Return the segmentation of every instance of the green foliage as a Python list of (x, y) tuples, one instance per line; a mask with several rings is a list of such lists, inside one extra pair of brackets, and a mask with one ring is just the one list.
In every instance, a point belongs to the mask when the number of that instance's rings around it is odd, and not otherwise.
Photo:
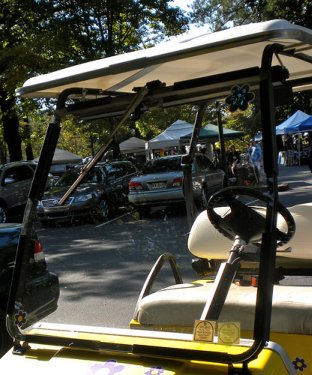
[[(29, 77), (80, 63), (152, 46), (167, 37), (181, 33), (188, 29), (188, 22), (204, 25), (211, 30), (218, 30), (237, 25), (277, 18), (283, 18), (301, 25), (311, 28), (312, 1), (308, 0), (194, 0), (190, 7), (190, 20), (180, 8), (171, 6), (168, 0), (0, 0), (0, 61), (1, 87), (0, 108), (8, 107), (2, 105), (4, 100), (9, 104), (14, 103), (14, 91)], [(136, 123), (130, 120), (125, 123), (116, 136), (116, 141), (119, 142), (132, 135), (150, 139), (161, 132), (178, 119), (193, 123), (196, 115), (196, 106), (183, 106), (169, 109), (153, 109), (142, 115)], [(65, 123), (59, 146), (84, 156), (97, 151), (102, 144), (107, 142), (112, 123), (104, 120), (83, 126), (68, 118)], [(39, 153), (49, 116), (55, 105), (55, 100), (40, 100), (24, 99), (17, 101), (16, 106), (10, 109), (11, 113), (15, 111), (19, 118), (27, 115), (31, 120), (31, 138), (35, 156)], [(251, 130), (247, 137), (251, 136), (258, 130), (259, 120), (254, 107), (251, 115), (247, 112), (230, 115), (222, 108), (223, 119), (225, 126), (246, 131), (248, 125)], [(293, 106), (282, 107), (277, 110), (276, 119), (278, 123), (299, 108), (311, 114), (311, 101), (307, 95), (296, 94)], [(216, 123), (217, 114), (215, 106), (209, 106), (204, 118), (204, 123)], [(75, 145), (79, 135), (82, 144)], [(20, 134), (24, 138), (22, 128)]]
[(201, 26), (207, 25), (213, 31), (221, 30), (233, 26), (274, 19), (285, 19), (291, 22), (307, 27), (311, 28), (311, 18), (312, 4), (310, 0), (249, 0), (245, 1), (237, 0), (194, 0), (191, 7), (190, 17), (192, 22)]
[[(19, 117), (26, 116), (37, 119), (36, 110), (44, 108), (51, 108), (56, 103), (52, 100), (25, 100), (19, 101), (14, 109), (14, 97), (15, 89), (23, 83), (28, 77), (49, 72), (58, 69), (101, 58), (150, 46), (169, 36), (178, 34), (188, 29), (188, 20), (179, 8), (170, 6), (169, 0), (30, 0), (0, 0), (0, 65), (1, 83), (0, 111), (10, 103), (10, 112), (15, 111)], [(105, 131), (101, 130), (99, 137), (94, 135), (91, 139), (105, 138)], [(71, 146), (66, 143), (74, 140), (69, 137), (62, 141), (69, 150)], [(7, 123), (6, 127), (10, 127), (10, 118), (6, 116)], [(97, 133), (97, 129), (90, 129), (90, 133)], [(31, 129), (36, 132), (34, 123)], [(32, 139), (37, 137), (34, 133)]]

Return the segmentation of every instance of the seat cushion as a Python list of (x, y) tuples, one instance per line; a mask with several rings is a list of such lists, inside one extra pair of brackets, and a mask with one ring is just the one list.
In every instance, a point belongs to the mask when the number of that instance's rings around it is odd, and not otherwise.
[[(169, 326), (188, 327), (192, 328), (196, 319), (200, 319), (207, 298), (211, 292), (212, 286), (211, 282), (200, 281), (192, 283), (175, 285), (161, 290), (142, 299), (138, 311), (138, 321), (142, 327), (156, 326), (164, 327)], [(286, 286), (274, 285), (272, 318), (271, 325), (271, 332), (278, 332), (304, 334), (312, 334), (312, 303), (311, 299), (312, 291), (312, 287), (296, 286)], [(241, 322), (241, 330), (253, 330), (256, 295), (257, 289), (251, 286), (245, 287), (232, 284), (219, 320), (220, 321), (230, 321)]]

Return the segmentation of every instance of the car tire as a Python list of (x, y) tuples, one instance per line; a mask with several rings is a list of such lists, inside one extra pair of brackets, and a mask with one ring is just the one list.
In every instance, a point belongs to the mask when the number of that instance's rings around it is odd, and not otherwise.
[(9, 334), (8, 333), (6, 327), (6, 316), (5, 312), (1, 309), (0, 310), (0, 357), (2, 357), (13, 345), (13, 341)]
[(6, 223), (7, 221), (7, 213), (5, 208), (4, 208), (3, 204), (0, 204), (0, 223)]
[(107, 199), (103, 198), (99, 201), (97, 208), (96, 215), (96, 219), (100, 220), (101, 221), (105, 221), (109, 219), (110, 215), (110, 207), (108, 202)]

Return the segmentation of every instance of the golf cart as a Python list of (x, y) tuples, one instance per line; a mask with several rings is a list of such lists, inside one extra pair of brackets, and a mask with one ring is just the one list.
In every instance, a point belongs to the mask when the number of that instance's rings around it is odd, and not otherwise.
[[(22, 97), (57, 97), (56, 111), (48, 127), (25, 212), (7, 313), (7, 328), (14, 341), (14, 348), (1, 359), (0, 365), (3, 372), (14, 373), (18, 367), (33, 374), (64, 372), (68, 370), (76, 374), (265, 374), (312, 374), (311, 346), (312, 342), (312, 287), (275, 285), (285, 275), (310, 275), (309, 227), (312, 206), (308, 204), (287, 209), (278, 199), (278, 174), (274, 114), (275, 107), (289, 102), (293, 91), (312, 90), (312, 31), (283, 20), (274, 20), (262, 23), (245, 25), (214, 33), (191, 33), (155, 47), (76, 66), (29, 79), (17, 92)], [(194, 266), (198, 273), (196, 281), (184, 283), (174, 256), (167, 252), (161, 254), (149, 273), (139, 296), (129, 328), (93, 326), (39, 322), (25, 329), (17, 317), (21, 312), (27, 326), (27, 311), (23, 310), (24, 278), (23, 267), (31, 231), (36, 221), (36, 206), (42, 195), (61, 128), (61, 121), (68, 115), (87, 121), (113, 117), (117, 120), (110, 139), (85, 167), (81, 175), (59, 202), (64, 204), (86, 174), (109, 148), (115, 135), (129, 117), (135, 119), (155, 106), (166, 108), (189, 103), (198, 108), (188, 154), (182, 156), (187, 217), (189, 250), (196, 258)], [(255, 102), (261, 114), (264, 171), (266, 175), (266, 188), (261, 191), (239, 186), (226, 186), (209, 199), (206, 210), (198, 214), (193, 201), (193, 188), (190, 177), (192, 160), (207, 103), (226, 103), (232, 111), (246, 109), (251, 101)], [(170, 264), (175, 284), (155, 291), (155, 280), (160, 277), (163, 266)], [(225, 157), (222, 133), (222, 116), (219, 110), (218, 122), (220, 135), (221, 154)], [(118, 282), (131, 286), (131, 280), (122, 273)], [(156, 233), (161, 237), (165, 231)]]

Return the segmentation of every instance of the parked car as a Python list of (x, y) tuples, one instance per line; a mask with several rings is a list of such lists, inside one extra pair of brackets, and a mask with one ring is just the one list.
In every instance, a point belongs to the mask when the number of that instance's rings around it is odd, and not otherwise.
[[(9, 217), (11, 216), (21, 215), (26, 204), (32, 180), (37, 164), (35, 161), (18, 161), (0, 165), (0, 223), (4, 223), (7, 222)], [(52, 177), (50, 174), (47, 183), (47, 188), (52, 182)]]
[(31, 161), (18, 161), (0, 165), (0, 223), (5, 223), (8, 219), (8, 215), (20, 213), (26, 203), (29, 191), (36, 166), (36, 163)]
[[(35, 232), (33, 232), (31, 243), (31, 255), (27, 263), (26, 291), (25, 296), (21, 302), (23, 305), (23, 310), (27, 311), (27, 317), (28, 325), (32, 324), (32, 320), (35, 320), (41, 316), (41, 306), (45, 304), (45, 308), (51, 312), (56, 309), (59, 295), (59, 291), (58, 278), (55, 274), (48, 272), (42, 245), (41, 245)], [(0, 225), (0, 357), (7, 351), (12, 344), (12, 340), (6, 329), (6, 311), (13, 272), (17, 247), (21, 230), (21, 224), (4, 223)], [(41, 300), (40, 302), (36, 298)]]
[(83, 165), (78, 165), (64, 173), (49, 190), (46, 191), (41, 201), (39, 201), (37, 208), (37, 214), (39, 221), (43, 224), (59, 221), (71, 221), (86, 218), (103, 221), (108, 219), (115, 209), (128, 202), (127, 196), (128, 192), (128, 183), (132, 177), (138, 174), (138, 170), (130, 161), (111, 161), (113, 162), (98, 163), (85, 177), (80, 185), (67, 200), (63, 206), (58, 203), (68, 189), (80, 174)]
[[(175, 203), (184, 202), (183, 187), (183, 172), (181, 162), (181, 155), (176, 155), (162, 157), (150, 160), (144, 165), (141, 176), (133, 177), (129, 183), (129, 192), (128, 199), (140, 212), (147, 212), (151, 206), (160, 206)], [(210, 195), (216, 191), (223, 187), (224, 171), (216, 168), (208, 157), (203, 154), (197, 153), (194, 158), (192, 168), (192, 176), (194, 197), (196, 201), (205, 205)]]

